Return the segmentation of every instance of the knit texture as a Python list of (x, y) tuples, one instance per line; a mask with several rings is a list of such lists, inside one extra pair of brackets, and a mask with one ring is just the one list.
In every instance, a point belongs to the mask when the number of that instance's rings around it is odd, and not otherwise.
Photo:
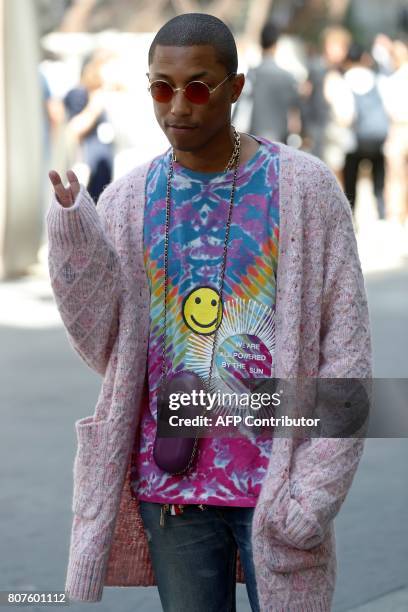
[[(96, 208), (83, 186), (73, 208), (63, 209), (54, 198), (47, 214), (49, 242), (49, 271), (54, 294), (71, 345), (91, 368), (104, 377), (94, 414), (75, 422), (78, 446), (74, 464), (73, 518), (66, 585), (69, 598), (84, 601), (100, 601), (104, 586), (132, 586), (156, 584), (137, 502), (131, 491), (129, 478), (132, 453), (138, 448), (139, 420), (146, 394), (146, 366), (150, 298), (142, 247), (145, 180), (149, 164), (144, 164), (110, 185), (103, 193)], [(283, 379), (301, 376), (371, 378), (371, 349), (367, 303), (349, 205), (330, 170), (318, 159), (280, 144), (280, 237), (277, 280), (275, 376)], [(261, 610), (277, 612), (329, 612), (335, 585), (336, 563), (333, 521), (349, 489), (363, 449), (362, 439), (314, 439), (302, 441), (276, 437), (268, 468), (255, 511), (252, 538)], [(238, 562), (237, 580), (245, 580)]]

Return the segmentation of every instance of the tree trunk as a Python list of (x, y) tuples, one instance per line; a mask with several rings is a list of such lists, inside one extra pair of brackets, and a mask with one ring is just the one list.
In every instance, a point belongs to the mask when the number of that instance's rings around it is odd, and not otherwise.
[[(40, 245), (45, 209), (43, 186), (45, 179), (43, 139), (43, 121), (40, 82), (38, 67), (39, 54), (37, 24), (33, 0), (0, 0), (0, 29), (3, 34), (0, 38), (0, 279), (17, 276), (26, 273), (28, 268), (37, 261), (37, 253)], [(25, 44), (15, 44), (21, 40)]]

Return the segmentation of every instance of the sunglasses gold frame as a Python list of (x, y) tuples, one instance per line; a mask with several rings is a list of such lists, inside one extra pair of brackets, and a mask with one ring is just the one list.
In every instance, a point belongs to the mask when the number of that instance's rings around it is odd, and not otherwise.
[[(210, 95), (230, 78), (236, 75), (236, 72), (231, 72), (218, 84), (214, 87), (210, 89), (209, 85), (201, 81), (197, 80), (190, 81), (184, 88), (182, 87), (175, 88), (169, 83), (163, 79), (157, 79), (151, 82), (149, 80), (149, 85), (148, 90), (151, 94), (151, 88), (155, 83), (162, 82), (167, 84), (171, 88), (173, 92), (172, 96), (168, 102), (158, 102), (161, 103), (169, 103), (173, 98), (176, 92), (181, 91), (184, 95), (188, 101), (194, 104), (202, 104), (192, 102), (186, 95), (185, 91), (187, 87), (191, 84), (198, 83), (205, 86), (208, 90), (209, 94)], [(149, 79), (149, 72), (145, 74)], [(202, 103), (203, 105), (209, 101)], [(155, 98), (151, 97), (156, 101)]]

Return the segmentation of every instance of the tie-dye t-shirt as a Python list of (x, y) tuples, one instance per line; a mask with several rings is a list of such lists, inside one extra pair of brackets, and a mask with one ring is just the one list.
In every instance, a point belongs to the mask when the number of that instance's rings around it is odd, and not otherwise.
[[(153, 459), (153, 446), (156, 430), (157, 392), (161, 377), (164, 306), (164, 241), (166, 185), (170, 156), (169, 150), (153, 160), (147, 177), (144, 231), (144, 257), (150, 288), (150, 326), (148, 360), (149, 402), (140, 417), (140, 451), (132, 470), (132, 487), (140, 500), (162, 503), (199, 504), (252, 507), (256, 504), (272, 448), (272, 433), (255, 434), (249, 426), (241, 437), (216, 436), (199, 439), (198, 454), (193, 468), (186, 474), (172, 475), (160, 469)], [(260, 145), (254, 156), (239, 168), (229, 238), (223, 292), (222, 317), (217, 333), (212, 375), (223, 391), (231, 391), (232, 379), (270, 377), (275, 343), (274, 316), (279, 230), (279, 160), (277, 147), (265, 139), (257, 138)], [(213, 307), (216, 311), (223, 252), (233, 172), (204, 173), (188, 170), (175, 161), (172, 185), (168, 261), (169, 269), (166, 362), (169, 374), (183, 370), (192, 370), (208, 381), (214, 333), (208, 333), (209, 314)], [(201, 310), (207, 300), (207, 310)]]

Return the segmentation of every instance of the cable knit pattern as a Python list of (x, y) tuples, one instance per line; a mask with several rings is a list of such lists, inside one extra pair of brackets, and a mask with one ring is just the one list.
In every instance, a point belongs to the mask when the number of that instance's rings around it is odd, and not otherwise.
[[(54, 295), (71, 344), (88, 366), (104, 377), (94, 414), (75, 422), (78, 446), (74, 464), (73, 518), (66, 585), (69, 598), (85, 601), (100, 601), (104, 586), (155, 585), (146, 538), (136, 499), (130, 488), (131, 453), (136, 453), (139, 419), (146, 396), (146, 367), (149, 313), (149, 291), (142, 250), (145, 180), (149, 164), (145, 164), (108, 186), (95, 207), (83, 186), (72, 208), (64, 210), (54, 198), (47, 214), (49, 241), (49, 269)], [(283, 379), (315, 377), (371, 378), (371, 350), (367, 303), (349, 205), (328, 168), (318, 159), (280, 144), (280, 238), (277, 282), (275, 376)], [(329, 612), (335, 584), (336, 566), (333, 521), (349, 489), (363, 449), (362, 439), (322, 439), (298, 440), (276, 437), (268, 468), (255, 511), (252, 536), (261, 610), (275, 612)], [(245, 580), (238, 562), (237, 580)]]
[[(343, 378), (371, 378), (371, 347), (367, 301), (349, 204), (330, 171), (318, 160), (307, 155), (292, 154), (284, 146), (282, 150), (281, 203), (281, 250), (279, 255), (276, 328), (277, 344), (274, 376), (283, 379), (302, 377)], [(313, 439), (302, 441), (276, 437), (266, 475), (254, 515), (253, 528), (254, 558), (262, 610), (278, 612), (330, 611), (336, 574), (335, 545), (333, 522), (349, 489), (363, 450), (363, 439)], [(304, 386), (299, 385), (299, 402), (304, 396)]]

